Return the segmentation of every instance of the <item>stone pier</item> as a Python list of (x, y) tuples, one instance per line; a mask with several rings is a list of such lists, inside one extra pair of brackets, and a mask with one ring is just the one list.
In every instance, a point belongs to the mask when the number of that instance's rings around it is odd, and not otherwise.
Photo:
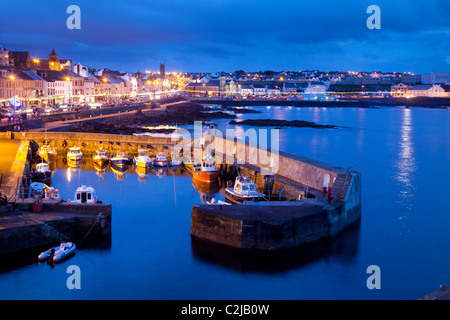
[[(265, 193), (269, 201), (252, 202), (241, 205), (193, 205), (191, 217), (191, 237), (238, 248), (270, 250), (289, 249), (305, 243), (336, 234), (361, 218), (361, 174), (351, 169), (340, 168), (319, 161), (282, 152), (275, 152), (268, 148), (262, 162), (260, 151), (256, 146), (250, 146), (242, 142), (213, 137), (216, 162), (230, 161), (238, 164), (240, 173), (249, 177), (256, 185), (258, 190)], [(322, 191), (324, 185), (332, 188), (332, 203), (328, 203), (326, 192)]]

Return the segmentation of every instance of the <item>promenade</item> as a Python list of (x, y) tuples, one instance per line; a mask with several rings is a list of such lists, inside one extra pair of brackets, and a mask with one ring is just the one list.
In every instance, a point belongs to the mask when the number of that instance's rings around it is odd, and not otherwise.
[(15, 161), (21, 141), (19, 140), (10, 140), (0, 139), (0, 148), (1, 152), (0, 163), (0, 175), (1, 179), (0, 184), (0, 191), (2, 195), (9, 195), (11, 186), (12, 185), (11, 181), (15, 176), (15, 170), (13, 169), (13, 165)]

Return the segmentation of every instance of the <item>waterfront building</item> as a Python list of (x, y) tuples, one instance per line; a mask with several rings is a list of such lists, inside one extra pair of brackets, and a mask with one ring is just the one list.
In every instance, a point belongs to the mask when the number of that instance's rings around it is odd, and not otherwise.
[(0, 66), (10, 66), (12, 65), (11, 61), (10, 52), (1, 46), (0, 47)]
[(424, 84), (436, 84), (438, 83), (446, 85), (450, 85), (450, 73), (448, 72), (434, 72), (434, 71), (429, 74), (423, 74), (421, 77), (421, 83)]
[(13, 104), (15, 108), (26, 108), (33, 103), (39, 98), (44, 96), (45, 92), (45, 81), (36, 74), (35, 70), (21, 70), (17, 68), (4, 68), (0, 70), (0, 99), (2, 107), (10, 107), (11, 105), (10, 100), (15, 97), (15, 100)]
[(160, 67), (160, 79), (163, 80), (164, 80), (166, 76), (165, 71), (165, 62), (163, 65), (161, 62)]
[(73, 72), (85, 78), (96, 74), (97, 72), (97, 70), (96, 69), (80, 63), (77, 63), (77, 64), (73, 66)]
[(194, 96), (202, 96), (207, 95), (214, 96), (218, 96), (219, 92), (219, 86), (218, 84), (207, 82), (209, 83), (199, 83), (191, 82), (186, 86), (185, 91), (189, 94), (190, 94)]
[(320, 100), (326, 98), (326, 94), (327, 88), (323, 82), (313, 81), (308, 84), (308, 85), (305, 90), (304, 89), (303, 96), (304, 100)]
[(287, 94), (293, 94), (297, 93), (297, 86), (293, 83), (283, 83), (283, 87), (282, 91)]
[(398, 83), (400, 84), (392, 85), (391, 88), (391, 96), (396, 97), (402, 97), (406, 95), (408, 91), (409, 87), (409, 86), (403, 83)]
[(424, 85), (416, 85), (408, 89), (407, 95), (411, 97), (446, 97), (447, 95), (444, 89), (440, 84), (436, 84), (432, 85), (431, 84), (428, 84)]
[(267, 94), (273, 96), (279, 95), (281, 92), (281, 88), (276, 85), (268, 85), (267, 88)]
[(241, 95), (246, 95), (244, 96), (253, 95), (253, 87), (250, 85), (241, 85), (239, 91)]
[(32, 61), (30, 55), (28, 51), (12, 51), (10, 53), (13, 63), (14, 67), (22, 69), (32, 68)]
[(254, 84), (253, 87), (253, 94), (261, 96), (262, 95), (266, 95), (267, 93), (267, 85), (258, 84)]
[(38, 70), (37, 75), (44, 79), (46, 83), (45, 88), (45, 92), (46, 98), (49, 104), (53, 105), (66, 104), (70, 103), (73, 90), (72, 77), (74, 74), (66, 71), (46, 70)]

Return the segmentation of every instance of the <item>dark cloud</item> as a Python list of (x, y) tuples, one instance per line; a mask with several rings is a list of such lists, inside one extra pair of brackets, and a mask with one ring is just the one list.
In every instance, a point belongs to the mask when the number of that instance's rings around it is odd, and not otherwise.
[(404, 0), (376, 0), (381, 10), (382, 30), (370, 30), (366, 28), (367, 7), (374, 3), (368, 0), (271, 1), (263, 0), (173, 0), (123, 1), (112, 0), (76, 1), (81, 9), (81, 30), (70, 30), (66, 29), (67, 7), (73, 2), (65, 1), (41, 1), (37, 6), (35, 1), (24, 0), (19, 2), (7, 2), (2, 5), (2, 17), (0, 21), (0, 44), (13, 50), (28, 50), (37, 56), (45, 57), (54, 47), (61, 56), (94, 65), (135, 70), (156, 68), (161, 61), (165, 61), (169, 69), (191, 71), (233, 71), (238, 69), (257, 70), (278, 67), (286, 69), (325, 68), (332, 70), (342, 69), (363, 70), (370, 69), (427, 72), (431, 69), (448, 71), (450, 24), (449, 20), (450, 6), (447, 0), (414, 1)]

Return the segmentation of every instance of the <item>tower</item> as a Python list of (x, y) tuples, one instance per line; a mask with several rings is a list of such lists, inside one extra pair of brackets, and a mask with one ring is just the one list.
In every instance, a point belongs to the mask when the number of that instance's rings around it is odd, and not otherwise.
[(61, 71), (62, 68), (61, 67), (59, 58), (57, 54), (56, 54), (54, 49), (53, 49), (49, 56), (48, 65), (49, 63), (49, 69), (52, 70)]
[(163, 64), (160, 63), (160, 79), (163, 80), (165, 79), (165, 63)]

